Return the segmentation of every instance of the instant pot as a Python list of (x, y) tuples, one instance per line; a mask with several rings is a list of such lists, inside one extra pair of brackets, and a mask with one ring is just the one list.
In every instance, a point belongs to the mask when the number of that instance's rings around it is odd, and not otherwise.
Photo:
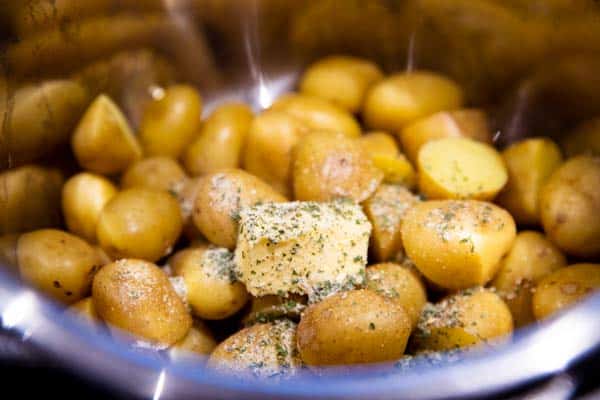
[[(0, 3), (0, 85), (4, 130), (15, 90), (23, 85), (74, 76), (84, 79), (93, 93), (108, 93), (123, 108), (135, 127), (139, 122), (141, 109), (155, 88), (173, 82), (190, 82), (199, 88), (207, 104), (206, 112), (224, 100), (237, 99), (251, 104), (257, 111), (269, 107), (277, 96), (293, 89), (300, 71), (311, 61), (329, 54), (351, 54), (373, 59), (388, 72), (422, 69), (440, 71), (461, 83), (467, 93), (468, 103), (482, 105), (492, 117), (496, 141), (502, 146), (527, 136), (546, 135), (558, 138), (580, 121), (600, 114), (600, 4), (592, 0), (133, 0), (17, 0)], [(470, 351), (391, 364), (340, 368), (321, 375), (306, 373), (283, 383), (263, 381), (243, 382), (213, 373), (204, 367), (201, 359), (172, 359), (163, 354), (131, 347), (64, 313), (63, 308), (23, 284), (6, 268), (0, 268), (0, 318), (2, 331), (0, 357), (29, 361), (42, 357), (116, 393), (157, 399), (182, 398), (228, 399), (313, 398), (424, 399), (482, 397), (533, 386), (541, 393), (548, 390), (560, 399), (573, 395), (578, 382), (567, 371), (600, 350), (600, 293), (563, 314), (516, 332), (511, 342), (491, 351)], [(67, 164), (68, 131), (64, 142), (51, 141), (35, 159)], [(0, 142), (0, 165), (7, 169), (33, 160), (12, 151), (5, 142)], [(72, 129), (48, 112), (39, 114), (49, 128), (58, 131)]]

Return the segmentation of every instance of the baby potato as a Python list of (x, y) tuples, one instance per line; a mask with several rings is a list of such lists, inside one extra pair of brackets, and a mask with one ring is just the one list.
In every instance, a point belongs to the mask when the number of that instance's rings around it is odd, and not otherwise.
[(362, 112), (366, 124), (369, 128), (386, 130), (392, 132), (398, 132), (406, 125), (419, 118), (424, 117), (439, 111), (455, 109), (461, 107), (464, 101), (464, 95), (458, 84), (445, 77), (430, 72), (418, 71), (416, 72), (404, 73), (393, 75), (382, 80), (373, 86), (367, 93)]
[(18, 270), (17, 245), (20, 234), (8, 234), (0, 236), (0, 263), (2, 267), (7, 267), (11, 270)]
[(298, 326), (297, 343), (301, 359), (310, 366), (336, 365), (381, 362), (399, 359), (404, 352), (411, 329), (411, 320), (404, 308), (397, 302), (389, 300), (370, 290), (353, 290), (337, 293), (308, 307), (303, 314)]
[(193, 178), (185, 180), (182, 188), (177, 193), (183, 220), (183, 234), (190, 240), (195, 240), (200, 238), (203, 236), (194, 223), (193, 218), (193, 212), (195, 200), (200, 187), (202, 178)]
[(292, 150), (299, 140), (308, 130), (305, 124), (299, 119), (282, 111), (268, 110), (254, 118), (249, 130), (245, 148), (243, 164), (245, 169), (271, 185), (279, 192), (289, 198), (292, 194), (291, 181)]
[(194, 176), (203, 175), (227, 168), (239, 168), (241, 159), (241, 153), (253, 116), (252, 110), (246, 104), (229, 103), (220, 106), (205, 120), (198, 135), (184, 152), (183, 162), (188, 172)]
[(571, 132), (569, 134), (565, 135), (561, 143), (567, 157), (571, 157), (584, 154), (585, 155), (600, 156), (600, 118), (595, 118), (590, 120), (585, 121), (578, 126)]
[(501, 258), (511, 247), (516, 235), (516, 225), (509, 213), (491, 203), (473, 200), (458, 201), (453, 199), (443, 201), (427, 201), (416, 204), (405, 213), (401, 228), (402, 240), (405, 252), (423, 275), (441, 288), (453, 290), (486, 284), (496, 273)]
[(96, 275), (93, 282), (92, 291), (93, 303), (98, 315), (105, 321), (113, 326), (161, 346), (167, 347), (180, 341), (186, 336), (192, 325), (192, 319), (182, 301), (178, 296), (165, 273), (155, 265), (149, 262), (135, 259), (123, 259), (104, 266)]
[(91, 296), (83, 299), (69, 306), (67, 310), (89, 322), (96, 323), (101, 321), (101, 320), (96, 311), (93, 301)]
[(427, 302), (426, 290), (417, 273), (410, 269), (401, 265), (393, 263), (382, 263), (368, 267), (366, 271), (366, 288), (398, 303), (404, 308), (414, 327), (417, 323), (420, 317), (423, 308)]
[(594, 257), (600, 255), (600, 191), (600, 157), (578, 156), (567, 161), (555, 171), (540, 191), (540, 210), (541, 222), (548, 237), (562, 250), (570, 255), (582, 257)]
[(118, 193), (104, 208), (100, 214), (97, 226), (97, 237), (100, 245), (112, 258), (124, 258), (133, 257), (151, 261), (155, 261), (168, 254), (177, 240), (182, 230), (182, 221), (181, 212), (178, 202), (173, 196), (166, 192), (140, 188), (131, 188)]
[(234, 334), (218, 345), (211, 355), (208, 361), (208, 366), (218, 372), (232, 375), (239, 379), (266, 378), (280, 380), (289, 378), (297, 374), (301, 367), (302, 363), (298, 356), (296, 345), (296, 324), (288, 320), (281, 320), (269, 323), (257, 324), (241, 330)]
[(59, 226), (61, 222), (60, 209), (61, 190), (63, 183), (62, 174), (57, 170), (30, 165), (6, 171), (0, 174), (0, 234), (17, 233), (29, 231), (42, 228)]
[(178, 158), (186, 147), (188, 146), (200, 129), (202, 110), (202, 100), (196, 89), (187, 85), (175, 85), (167, 88), (162, 96), (149, 103), (143, 113), (140, 129), (140, 141), (145, 154), (149, 156), (166, 156), (174, 158)]
[(290, 94), (283, 96), (276, 100), (271, 109), (285, 112), (297, 118), (308, 127), (309, 130), (328, 131), (344, 134), (349, 137), (357, 137), (361, 135), (361, 127), (352, 115), (342, 108), (317, 97), (300, 94)]
[(219, 246), (232, 249), (236, 246), (239, 215), (241, 208), (267, 202), (283, 202), (287, 200), (267, 184), (254, 176), (238, 169), (229, 169), (202, 177), (199, 185), (193, 213), (193, 219), (196, 226), (209, 241)]
[(491, 345), (503, 339), (508, 339), (513, 331), (513, 323), (510, 311), (501, 298), (496, 294), (486, 289), (479, 288), (475, 289), (469, 289), (447, 297), (437, 304), (427, 304), (422, 313), (416, 330), (411, 338), (410, 349), (416, 352), (429, 351), (444, 351), (476, 345)]
[(558, 270), (548, 275), (539, 282), (533, 295), (533, 313), (536, 319), (541, 320), (574, 304), (581, 301), (595, 291), (600, 289), (600, 264), (581, 263), (583, 264), (575, 264)]
[(431, 199), (469, 199), (492, 200), (508, 181), (508, 173), (500, 154), (491, 146), (465, 138), (444, 138), (427, 143), (421, 149), (418, 156), (419, 188), (422, 194)]
[(100, 94), (89, 107), (80, 121), (71, 139), (73, 151), (81, 167), (94, 173), (111, 175), (122, 172), (131, 164), (142, 157), (142, 150), (128, 122), (116, 104), (108, 97)]
[(535, 285), (543, 278), (554, 271), (566, 266), (566, 259), (557, 247), (540, 233), (532, 231), (522, 231), (517, 236), (510, 250), (500, 263), (500, 267), (491, 285), (505, 301), (511, 311), (515, 327), (521, 327), (535, 320), (532, 309), (532, 298)]
[(217, 343), (212, 333), (206, 325), (201, 320), (195, 320), (191, 328), (183, 339), (174, 345), (169, 351), (171, 358), (185, 357), (191, 355), (198, 355), (207, 356), (211, 354), (216, 347)]
[(392, 136), (383, 132), (373, 132), (362, 136), (358, 140), (360, 144), (370, 156), (375, 166), (384, 173), (384, 183), (401, 184), (411, 188), (416, 182), (416, 176), (413, 168), (404, 155), (400, 153), (397, 144)]
[(244, 285), (236, 279), (234, 270), (233, 253), (223, 248), (198, 247), (183, 250), (174, 255), (169, 263), (175, 275), (183, 277), (187, 291), (187, 301), (191, 308), (194, 315), (204, 319), (213, 320), (225, 319), (240, 310), (246, 303), (249, 297)]
[(370, 245), (370, 252), (377, 261), (386, 261), (391, 259), (402, 249), (401, 226), (404, 216), (408, 210), (419, 202), (418, 197), (413, 194), (407, 189), (401, 186), (395, 185), (382, 184), (371, 197), (366, 200), (363, 205), (364, 211), (372, 225), (372, 233)]
[(112, 182), (102, 176), (90, 173), (83, 172), (73, 176), (64, 184), (62, 191), (62, 208), (68, 230), (77, 235), (92, 243), (96, 242), (96, 228), (100, 214), (105, 205), (117, 194), (118, 190)]
[(185, 183), (187, 176), (183, 169), (177, 161), (169, 157), (161, 156), (146, 158), (131, 165), (125, 172), (121, 178), (121, 187), (125, 189), (137, 187), (151, 189), (168, 191), (172, 193), (176, 193), (180, 191)]
[(306, 69), (300, 83), (300, 90), (302, 94), (310, 95), (328, 100), (352, 113), (357, 113), (362, 105), (367, 89), (374, 83), (383, 78), (383, 74), (376, 64), (365, 59), (346, 56), (330, 56), (317, 61)]
[(359, 143), (366, 151), (366, 152), (372, 156), (378, 155), (395, 156), (400, 152), (399, 148), (393, 136), (383, 131), (371, 131), (358, 138)]
[(443, 111), (421, 118), (405, 126), (397, 133), (401, 142), (403, 150), (411, 162), (416, 163), (418, 157), (419, 151), (424, 144), (434, 140), (450, 137), (464, 137), (485, 143), (492, 144), (492, 135), (488, 124), (487, 117), (484, 111), (477, 109), (458, 109), (460, 110)]
[(20, 235), (17, 246), (17, 256), (20, 274), (23, 281), (37, 288), (55, 299), (67, 304), (71, 304), (76, 302), (88, 295), (94, 274), (100, 267), (100, 262), (97, 251), (86, 242), (76, 236), (59, 230), (49, 229), (43, 229)]
[(534, 225), (539, 223), (539, 194), (541, 188), (562, 162), (562, 157), (559, 147), (551, 140), (547, 138), (532, 138), (521, 141), (510, 146), (501, 153), (508, 171), (509, 176), (507, 184), (497, 198), (499, 204), (512, 214), (518, 224), (527, 225)]
[(294, 193), (297, 200), (326, 202), (338, 198), (349, 198), (360, 203), (370, 197), (383, 179), (383, 174), (373, 164), (369, 156), (361, 147), (358, 141), (348, 138), (342, 134), (321, 131), (308, 134), (299, 141), (295, 149), (292, 171)]

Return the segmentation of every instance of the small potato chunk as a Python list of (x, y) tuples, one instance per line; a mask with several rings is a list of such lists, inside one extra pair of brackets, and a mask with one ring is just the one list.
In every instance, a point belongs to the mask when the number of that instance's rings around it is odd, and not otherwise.
[(294, 192), (296, 200), (325, 202), (340, 198), (347, 198), (359, 202), (366, 200), (377, 188), (383, 178), (383, 173), (376, 168), (369, 156), (361, 147), (358, 141), (348, 138), (341, 134), (326, 132), (313, 132), (300, 140), (296, 147), (292, 171)]
[(285, 112), (297, 118), (305, 124), (310, 130), (314, 130), (334, 132), (343, 134), (349, 137), (358, 137), (361, 133), (361, 127), (352, 115), (342, 108), (335, 105), (330, 102), (317, 97), (299, 94), (289, 94), (281, 97), (272, 105), (271, 109)]
[(371, 253), (377, 261), (387, 261), (393, 258), (402, 249), (401, 226), (404, 216), (408, 210), (419, 202), (419, 198), (402, 186), (382, 184), (372, 196), (364, 202), (363, 208), (367, 216), (373, 227), (373, 231), (371, 239), (370, 248)]
[(220, 106), (204, 121), (198, 135), (184, 152), (183, 161), (187, 170), (191, 175), (196, 176), (212, 173), (225, 168), (239, 168), (241, 160), (241, 153), (253, 116), (252, 110), (247, 105), (236, 103), (229, 103)]
[(164, 94), (147, 105), (142, 118), (140, 129), (140, 140), (145, 154), (149, 156), (168, 156), (177, 159), (183, 151), (190, 143), (198, 132), (200, 128), (202, 112), (202, 99), (195, 88), (185, 85), (175, 85), (165, 89)]
[(423, 308), (427, 302), (426, 289), (417, 272), (401, 265), (393, 263), (383, 263), (369, 266), (366, 271), (366, 288), (375, 292), (389, 299), (397, 302), (404, 308), (414, 327), (417, 323), (420, 317)]
[(71, 305), (67, 310), (84, 319), (89, 322), (96, 323), (102, 321), (96, 311), (93, 301), (91, 296), (83, 299)]
[(428, 199), (469, 199), (492, 200), (508, 181), (508, 174), (501, 156), (493, 147), (465, 138), (446, 138), (429, 142), (422, 147), (418, 155), (419, 189)]
[(83, 172), (73, 176), (67, 181), (63, 187), (62, 194), (62, 208), (68, 230), (92, 243), (96, 242), (96, 230), (99, 217), (101, 212), (106, 204), (117, 194), (118, 190), (112, 182), (102, 176), (90, 173)]
[(571, 132), (564, 136), (562, 143), (561, 143), (567, 157), (571, 157), (584, 154), (582, 155), (600, 156), (600, 118), (595, 118), (582, 123)]
[(358, 112), (361, 106), (368, 88), (374, 83), (383, 78), (383, 72), (373, 63), (364, 59), (346, 56), (329, 56), (313, 64), (306, 69), (300, 83), (300, 92), (327, 100), (353, 113)]
[(501, 153), (508, 171), (509, 177), (507, 184), (497, 198), (497, 202), (511, 213), (518, 224), (527, 225), (535, 225), (539, 223), (539, 194), (541, 188), (562, 162), (562, 157), (559, 147), (551, 140), (547, 138), (534, 138), (521, 141), (510, 146)]
[(600, 253), (600, 157), (578, 156), (567, 161), (553, 173), (541, 190), (540, 197), (540, 210), (541, 222), (548, 237), (562, 250), (568, 254), (581, 257), (597, 257)]
[(238, 232), (239, 213), (242, 208), (260, 203), (283, 202), (287, 200), (267, 184), (254, 176), (238, 169), (230, 169), (208, 175), (202, 178), (197, 191), (193, 214), (193, 219), (196, 226), (207, 239), (214, 244), (231, 249), (235, 248)]
[(136, 187), (151, 189), (168, 191), (172, 193), (178, 193), (183, 187), (187, 178), (186, 173), (177, 161), (169, 157), (157, 156), (144, 159), (133, 164), (127, 169), (121, 178), (121, 188), (126, 189)]
[(444, 351), (476, 345), (492, 345), (509, 338), (513, 330), (513, 323), (510, 311), (501, 298), (496, 294), (486, 289), (479, 288), (466, 290), (450, 296), (436, 304), (427, 304), (422, 313), (417, 327), (411, 339), (410, 347), (414, 352), (431, 351)]
[(217, 343), (212, 333), (206, 325), (201, 320), (195, 320), (187, 335), (170, 349), (170, 357), (173, 358), (188, 357), (191, 355), (198, 355), (207, 356), (211, 354), (216, 347)]
[(406, 125), (419, 118), (424, 117), (439, 111), (455, 109), (461, 107), (463, 103), (463, 93), (460, 87), (454, 82), (442, 76), (424, 71), (418, 71), (393, 75), (377, 83), (368, 91), (363, 108), (363, 115), (366, 125), (373, 129), (381, 129), (392, 132), (398, 132)]
[(541, 234), (533, 231), (523, 231), (518, 234), (510, 250), (500, 263), (500, 267), (491, 285), (506, 302), (511, 311), (515, 327), (523, 326), (534, 321), (532, 306), (532, 298), (535, 286), (544, 277), (558, 269), (566, 266), (566, 259), (557, 247)]
[(128, 166), (142, 157), (142, 150), (126, 118), (110, 98), (101, 94), (89, 107), (80, 121), (72, 137), (72, 147), (79, 164), (85, 169), (98, 174), (115, 174), (124, 171)]
[(259, 378), (267, 378), (273, 380), (280, 380), (287, 379), (297, 374), (301, 367), (302, 363), (298, 356), (296, 345), (296, 324), (288, 320), (282, 320), (269, 323), (255, 325), (241, 330), (234, 334), (218, 345), (209, 358), (208, 366), (218, 372), (231, 375), (243, 380)]
[(170, 264), (175, 275), (183, 277), (187, 291), (187, 300), (194, 314), (202, 319), (215, 320), (224, 319), (234, 314), (244, 306), (248, 299), (248, 294), (243, 284), (237, 281), (234, 270), (233, 253), (223, 248), (198, 247), (180, 251), (171, 259)]
[(61, 172), (32, 165), (9, 170), (0, 174), (0, 234), (17, 233), (43, 228), (59, 226), (61, 222), (60, 209), (60, 201), (63, 178)]
[(406, 253), (423, 275), (441, 288), (455, 290), (485, 284), (495, 275), (501, 258), (511, 247), (516, 235), (516, 225), (509, 213), (491, 203), (473, 200), (459, 201), (448, 200), (444, 201), (425, 201), (414, 206), (405, 214), (401, 229), (403, 245)]
[(240, 213), (240, 225), (238, 242), (235, 252), (236, 274), (253, 296), (297, 294), (306, 294), (312, 299), (317, 299), (344, 288), (363, 283), (364, 271), (367, 259), (368, 242), (371, 226), (359, 206), (351, 202), (318, 203), (314, 202), (291, 202), (266, 204), (243, 208)]
[(3, 267), (8, 267), (9, 270), (17, 271), (18, 269), (17, 246), (20, 235), (18, 234), (9, 234), (0, 236), (0, 265)]
[(187, 334), (192, 325), (192, 319), (182, 301), (178, 296), (165, 273), (155, 265), (146, 261), (131, 259), (122, 259), (103, 267), (96, 275), (93, 282), (92, 293), (94, 305), (98, 314), (105, 321), (115, 327), (147, 340), (161, 347), (167, 347), (176, 343), (183, 339)]
[(178, 238), (182, 229), (182, 219), (179, 204), (173, 196), (165, 192), (139, 188), (133, 188), (120, 192), (105, 206), (100, 215), (97, 227), (97, 237), (100, 245), (112, 258), (139, 258), (150, 261), (155, 261), (168, 254)]
[(308, 130), (305, 124), (299, 119), (282, 111), (268, 110), (254, 118), (249, 130), (244, 153), (244, 168), (249, 172), (255, 175), (271, 185), (279, 192), (288, 197), (292, 196), (292, 181), (291, 177), (292, 159), (292, 150), (299, 140)]
[(358, 140), (361, 145), (371, 157), (374, 164), (380, 171), (384, 173), (384, 182), (394, 184), (401, 184), (411, 188), (416, 182), (416, 177), (414, 169), (403, 154), (401, 154), (393, 137), (383, 132), (373, 132), (362, 136)]
[(461, 109), (452, 111), (442, 111), (426, 117), (417, 120), (406, 126), (399, 132), (399, 136), (403, 150), (411, 162), (416, 163), (419, 151), (424, 144), (434, 140), (451, 137), (464, 137), (485, 143), (492, 144), (492, 135), (488, 123), (486, 115), (482, 110), (474, 109)]
[(298, 326), (297, 343), (301, 359), (310, 366), (317, 366), (368, 363), (389, 361), (399, 359), (404, 352), (411, 329), (411, 321), (407, 313), (399, 303), (388, 299), (370, 290), (355, 290), (336, 294), (308, 307), (304, 313)]
[(539, 282), (533, 295), (533, 312), (536, 319), (540, 320), (569, 307), (576, 303), (581, 301), (596, 291), (600, 289), (600, 264), (581, 263), (583, 264), (575, 264), (558, 270), (547, 276)]
[(97, 251), (86, 242), (75, 236), (63, 231), (51, 229), (45, 229), (23, 234), (19, 239), (17, 246), (17, 254), (20, 274), (23, 281), (32, 285), (51, 297), (67, 304), (71, 304), (76, 302), (88, 295), (94, 274), (100, 267), (100, 262)]

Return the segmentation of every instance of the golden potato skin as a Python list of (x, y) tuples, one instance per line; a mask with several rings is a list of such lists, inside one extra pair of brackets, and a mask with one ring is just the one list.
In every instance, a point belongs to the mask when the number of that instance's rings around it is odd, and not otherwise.
[(267, 184), (247, 172), (237, 169), (227, 169), (201, 178), (194, 207), (193, 218), (195, 225), (206, 238), (214, 244), (231, 249), (235, 248), (238, 227), (237, 218), (242, 207), (268, 202), (283, 202), (287, 200)]
[(423, 275), (441, 288), (455, 290), (484, 284), (491, 280), (498, 268), (500, 259), (511, 247), (516, 235), (516, 225), (509, 213), (491, 203), (474, 200), (443, 200), (422, 202), (409, 209), (404, 218), (401, 229), (403, 245), (406, 253)]
[(372, 156), (379, 155), (396, 156), (400, 152), (397, 144), (393, 136), (383, 131), (372, 131), (366, 133), (357, 139), (366, 152)]
[(100, 214), (105, 205), (117, 194), (118, 190), (112, 182), (100, 175), (83, 172), (71, 177), (64, 185), (62, 191), (62, 208), (66, 225), (69, 231), (83, 238), (91, 243), (96, 242), (96, 228)]
[(374, 83), (383, 78), (383, 73), (375, 64), (367, 60), (355, 57), (343, 56), (330, 56), (316, 62), (307, 68), (303, 75), (299, 86), (302, 93), (325, 99), (353, 113), (358, 112), (363, 103), (364, 97), (369, 87)]
[(155, 265), (147, 261), (132, 259), (122, 259), (103, 267), (96, 275), (93, 282), (92, 293), (94, 306), (98, 314), (104, 321), (113, 326), (156, 344), (166, 347), (178, 342), (185, 337), (192, 325), (192, 319), (182, 301), (178, 296), (165, 273)]
[(555, 171), (541, 190), (540, 197), (540, 212), (542, 225), (547, 236), (562, 250), (570, 255), (581, 257), (595, 257), (600, 255), (600, 195), (600, 157), (578, 156), (567, 161)]
[(94, 275), (101, 265), (98, 254), (94, 248), (78, 237), (59, 230), (49, 229), (43, 229), (24, 234), (19, 238), (17, 246), (17, 254), (20, 274), (23, 281), (37, 288), (55, 299), (67, 304), (75, 303), (89, 294), (90, 288)]
[(140, 127), (140, 141), (145, 154), (149, 156), (166, 156), (178, 158), (187, 145), (191, 142), (200, 129), (203, 101), (195, 88), (187, 85), (175, 85), (167, 88), (162, 96), (149, 103), (144, 111)]
[(302, 360), (310, 366), (317, 366), (380, 362), (398, 359), (404, 352), (411, 329), (411, 319), (401, 305), (370, 290), (354, 290), (346, 292), (340, 292), (308, 307), (303, 314), (298, 327), (298, 348)]
[(562, 268), (548, 275), (540, 281), (533, 296), (533, 314), (537, 320), (541, 320), (574, 304), (581, 301), (595, 291), (600, 289), (600, 264), (582, 263)]
[(169, 191), (175, 193), (179, 192), (185, 183), (187, 176), (185, 172), (178, 162), (172, 158), (163, 156), (156, 156), (143, 159), (133, 164), (126, 170), (121, 178), (121, 188), (127, 189), (136, 187), (159, 190)]
[(18, 271), (18, 267), (17, 248), (18, 240), (20, 236), (19, 234), (8, 234), (0, 236), (0, 264), (5, 267), (8, 267), (8, 269)]
[(543, 278), (554, 271), (566, 266), (566, 258), (555, 245), (550, 242), (545, 236), (538, 232), (532, 231), (522, 231), (517, 236), (511, 248), (505, 257), (501, 260), (499, 269), (491, 284), (506, 303), (511, 311), (515, 327), (520, 327), (535, 321), (532, 308), (532, 298), (535, 286)]
[(100, 215), (97, 227), (97, 237), (100, 245), (112, 258), (138, 258), (150, 261), (155, 261), (168, 254), (178, 238), (182, 230), (182, 219), (179, 204), (175, 198), (167, 192), (138, 188), (133, 188), (122, 191), (118, 194), (105, 206)]
[(586, 121), (585, 121), (578, 126), (571, 132), (565, 135), (561, 143), (567, 157), (573, 157), (579, 155), (585, 155), (600, 156), (600, 118), (596, 118)]
[(393, 263), (383, 263), (373, 265), (367, 268), (366, 273), (366, 288), (394, 301), (398, 302), (405, 310), (413, 325), (416, 326), (421, 314), (421, 312), (427, 301), (426, 289), (417, 272), (399, 264)]
[(200, 355), (205, 356), (210, 355), (217, 345), (217, 342), (209, 328), (201, 320), (194, 320), (193, 325), (184, 338), (173, 346), (170, 350), (170, 356), (173, 358), (183, 357), (191, 355)]
[(183, 250), (174, 255), (169, 263), (175, 275), (183, 277), (187, 291), (187, 300), (194, 314), (198, 317), (209, 320), (217, 320), (224, 319), (236, 313), (245, 305), (249, 297), (244, 285), (236, 280), (234, 275), (233, 254), (224, 248), (197, 247)]
[(93, 298), (91, 296), (83, 299), (69, 306), (67, 310), (89, 322), (96, 323), (102, 321), (97, 313), (93, 302)]
[(198, 135), (192, 142), (184, 153), (183, 162), (188, 172), (193, 176), (198, 176), (211, 173), (226, 168), (239, 168), (241, 160), (241, 154), (253, 116), (252, 110), (247, 105), (238, 103), (229, 103), (220, 106), (204, 121)]
[(559, 147), (551, 140), (547, 138), (531, 138), (516, 143), (503, 150), (502, 157), (508, 170), (509, 178), (507, 184), (497, 198), (499, 204), (512, 214), (518, 224), (523, 225), (535, 225), (539, 223), (539, 194), (541, 188), (562, 162), (562, 157)]
[(366, 200), (377, 188), (383, 178), (383, 174), (374, 165), (368, 154), (361, 147), (358, 142), (341, 134), (326, 132), (312, 132), (301, 139), (295, 149), (292, 174), (295, 199), (303, 201), (329, 201), (339, 198), (348, 198), (358, 202)]

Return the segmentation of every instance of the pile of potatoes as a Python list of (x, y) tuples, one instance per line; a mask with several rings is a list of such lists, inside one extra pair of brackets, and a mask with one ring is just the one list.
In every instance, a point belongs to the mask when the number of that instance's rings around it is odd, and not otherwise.
[[(26, 165), (0, 173), (0, 261), (20, 274), (21, 279), (118, 337), (124, 332), (158, 349), (168, 349), (172, 356), (188, 353), (210, 354), (209, 366), (238, 376), (291, 377), (304, 367), (394, 361), (411, 354), (497, 344), (509, 339), (514, 328), (548, 317), (600, 288), (600, 236), (600, 125), (587, 121), (559, 145), (547, 137), (526, 138), (500, 151), (494, 147), (486, 110), (467, 106), (462, 88), (450, 79), (425, 70), (386, 76), (372, 61), (335, 55), (312, 64), (302, 76), (296, 93), (286, 94), (257, 115), (245, 104), (224, 103), (202, 120), (203, 101), (196, 89), (183, 84), (152, 90), (153, 97), (145, 109), (137, 132), (110, 97), (100, 94), (83, 113), (70, 136), (71, 150), (81, 170), (75, 174), (40, 165)], [(331, 287), (320, 297), (305, 296), (306, 292), (274, 291), (260, 297), (250, 295), (236, 265), (241, 211), (264, 204), (313, 204), (335, 202), (342, 198), (359, 206), (369, 248), (368, 257), (355, 257), (361, 277), (348, 285)], [(227, 335), (213, 330), (222, 319), (239, 330)], [(265, 258), (268, 267), (285, 268), (274, 256)]]

